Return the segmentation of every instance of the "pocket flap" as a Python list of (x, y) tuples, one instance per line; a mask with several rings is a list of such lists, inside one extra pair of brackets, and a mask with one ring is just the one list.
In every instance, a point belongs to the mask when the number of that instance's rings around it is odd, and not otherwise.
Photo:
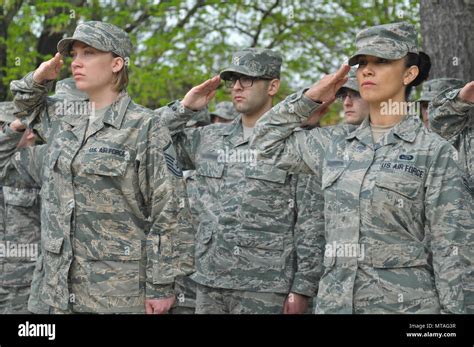
[(35, 204), (39, 191), (38, 189), (32, 188), (28, 189), (22, 188), (7, 187), (3, 187), (4, 199), (6, 204), (12, 205), (14, 206), (31, 207)]
[(196, 172), (198, 175), (215, 178), (221, 178), (223, 174), (224, 168), (224, 164), (216, 162), (206, 161), (200, 163), (197, 167)]
[(428, 265), (428, 253), (425, 247), (421, 244), (417, 245), (413, 244), (394, 244), (396, 245), (376, 246), (370, 247), (370, 254), (371, 262), (374, 268), (399, 268), (421, 266)]
[(59, 254), (61, 250), (61, 249), (64, 239), (63, 237), (59, 238), (49, 238), (45, 240), (44, 245), (45, 250), (46, 250), (52, 253)]
[(234, 233), (225, 234), (224, 237), (227, 241), (234, 241), (238, 245), (243, 247), (252, 248), (264, 249), (269, 250), (284, 250), (284, 240), (283, 236), (275, 233), (263, 232), (257, 232), (253, 233), (244, 233), (232, 234)]
[(128, 162), (127, 160), (114, 157), (103, 156), (93, 155), (88, 155), (84, 157), (86, 162), (82, 163), (81, 173), (113, 177), (122, 176), (125, 174), (127, 168)]
[(340, 166), (338, 167), (327, 167), (323, 170), (322, 181), (322, 188), (323, 190), (329, 187), (341, 176), (345, 169), (345, 167), (344, 166)]
[(258, 163), (255, 167), (250, 166), (246, 168), (245, 175), (246, 177), (255, 179), (264, 180), (277, 183), (283, 184), (286, 182), (286, 178), (288, 174), (287, 171), (277, 168), (272, 165), (262, 163)]
[(118, 260), (125, 261), (140, 260), (142, 257), (142, 244), (141, 240), (93, 240), (89, 248), (90, 252), (89, 259), (100, 260)]
[(404, 177), (400, 177), (397, 175), (387, 175), (385, 172), (384, 175), (380, 175), (375, 182), (376, 186), (393, 191), (405, 197), (412, 199), (416, 197), (422, 185), (421, 181), (410, 180), (410, 178)]

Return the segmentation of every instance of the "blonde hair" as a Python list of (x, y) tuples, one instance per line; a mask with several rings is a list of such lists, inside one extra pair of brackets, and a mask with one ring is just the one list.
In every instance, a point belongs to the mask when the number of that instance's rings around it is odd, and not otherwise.
[[(129, 81), (127, 64), (126, 63), (125, 58), (124, 60), (124, 64), (121, 70), (117, 72), (114, 74), (115, 79), (113, 83), (113, 89), (118, 92), (122, 92), (121, 91), (126, 89), (128, 85)], [(114, 53), (112, 53), (113, 57), (120, 57), (120, 56)]]

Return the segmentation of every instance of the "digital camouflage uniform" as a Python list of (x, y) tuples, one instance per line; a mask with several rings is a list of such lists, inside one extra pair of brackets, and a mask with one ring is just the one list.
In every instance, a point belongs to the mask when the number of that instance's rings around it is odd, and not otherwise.
[[(28, 302), (28, 310), (37, 314), (44, 314), (49, 313), (49, 306), (44, 303), (41, 298), (41, 287), (44, 276), (43, 259), (42, 255), (40, 254), (37, 260), (31, 285), (31, 291)], [(55, 94), (52, 98), (54, 100), (58, 99), (79, 100), (83, 100), (87, 99), (87, 95), (77, 89), (73, 78), (67, 78), (57, 82), (55, 88)], [(41, 124), (37, 124), (38, 125), (35, 129), (38, 133), (42, 129)]]
[[(39, 190), (37, 186), (15, 187), (4, 186), (0, 188), (0, 309), (0, 313), (4, 314), (13, 313), (28, 313), (27, 306), (33, 271), (40, 249), (40, 209)], [(3, 101), (0, 105), (0, 123), (8, 123), (15, 119), (13, 115), (13, 103)]]
[[(191, 110), (184, 109), (178, 101), (159, 111), (162, 123), (172, 131), (179, 159), (184, 169), (195, 169), (199, 200), (197, 208), (199, 212), (199, 225), (196, 238), (196, 272), (191, 276), (198, 284), (197, 313), (281, 313), (284, 300), (290, 291), (311, 297), (315, 294), (318, 266), (316, 254), (322, 247), (315, 235), (318, 231), (308, 227), (318, 221), (302, 220), (299, 228), (294, 228), (297, 215), (297, 193), (307, 185), (306, 181), (270, 165), (254, 161), (248, 146), (248, 139), (243, 139), (243, 130), (240, 115), (231, 124), (216, 124), (194, 129), (185, 129), (184, 126), (193, 114)], [(221, 74), (224, 79), (228, 70), (243, 73), (249, 76), (262, 76), (278, 78), (282, 58), (267, 50), (248, 49), (234, 54), (232, 66)]]
[[(464, 270), (458, 252), (467, 239), (467, 233), (472, 233), (473, 213), (466, 198), (467, 191), (462, 179), (462, 172), (453, 158), (454, 150), (451, 145), (424, 128), (417, 117), (408, 116), (374, 144), (368, 118), (358, 128), (348, 125), (329, 128), (316, 128), (310, 131), (295, 131), (296, 127), (317, 109), (320, 104), (311, 100), (300, 92), (292, 95), (264, 115), (257, 124), (251, 146), (259, 150), (261, 158), (281, 169), (293, 172), (312, 173), (321, 178), (325, 204), (325, 238), (324, 271), (319, 283), (315, 313), (464, 313), (464, 299), (461, 281)], [(414, 43), (405, 40), (416, 40), (415, 29), (408, 24), (398, 23), (368, 28), (357, 36), (357, 54), (369, 54), (389, 59), (403, 58), (402, 50), (415, 50)], [(351, 58), (352, 64), (358, 60)]]
[(235, 108), (232, 102), (228, 101), (224, 101), (217, 104), (216, 105), (214, 111), (209, 114), (212, 116), (217, 116), (226, 120), (233, 121), (239, 114), (239, 113)]
[[(124, 90), (98, 120), (89, 125), (89, 114), (79, 115), (57, 107), (62, 100), (55, 100), (46, 96), (52, 82), (42, 85), (34, 82), (31, 73), (21, 80), (12, 82), (11, 86), (19, 116), (35, 113), (33, 121), (39, 124), (48, 141), (45, 145), (16, 150), (15, 146), (21, 136), (7, 127), (0, 137), (0, 176), (3, 184), (16, 184), (20, 182), (32, 182), (42, 185), (42, 244), (44, 279), (41, 288), (41, 298), (56, 311), (68, 312), (123, 313), (144, 313), (144, 299), (169, 297), (174, 294), (173, 284), (175, 276), (192, 272), (193, 252), (193, 234), (188, 224), (189, 210), (180, 207), (177, 187), (182, 186), (181, 171), (176, 161), (174, 150), (168, 130), (159, 126), (153, 112), (132, 102)], [(86, 22), (77, 27), (73, 38), (59, 41), (58, 50), (67, 56), (69, 50), (68, 44), (77, 39), (99, 49), (116, 53), (125, 59), (129, 57), (131, 44), (126, 33), (108, 23)]]
[[(176, 300), (175, 303), (170, 311), (171, 314), (195, 314), (196, 284), (189, 276), (177, 276), (175, 283)], [(191, 224), (195, 233), (199, 224), (198, 219), (199, 213), (197, 212), (197, 208), (199, 201), (198, 187), (195, 180), (195, 170), (187, 170), (183, 172), (183, 177), (185, 184), (186, 190), (183, 194), (183, 199), (188, 201), (191, 214)], [(210, 115), (207, 108), (194, 114), (191, 120), (187, 122), (186, 127), (196, 127), (205, 126), (210, 124)]]
[[(440, 93), (433, 99), (428, 111), (431, 129), (449, 141), (457, 150), (456, 156), (459, 164), (464, 169), (472, 197), (474, 194), (474, 104), (469, 102), (464, 101), (459, 98), (460, 86), (449, 88)], [(468, 313), (474, 313), (474, 271), (473, 267), (474, 253), (474, 237), (473, 232), (470, 232), (470, 239), (463, 248), (464, 259), (468, 268), (465, 279), (465, 285), (466, 307)], [(474, 203), (471, 202), (471, 210), (474, 210)]]

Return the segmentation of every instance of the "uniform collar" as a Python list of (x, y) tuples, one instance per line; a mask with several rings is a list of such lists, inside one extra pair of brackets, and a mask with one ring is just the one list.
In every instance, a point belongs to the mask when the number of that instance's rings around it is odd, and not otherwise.
[[(121, 125), (126, 112), (131, 101), (130, 97), (126, 91), (122, 91), (118, 96), (117, 100), (112, 103), (108, 109), (103, 117), (103, 123), (106, 123), (118, 129)], [(72, 114), (73, 115), (68, 115), (63, 118), (63, 121), (71, 125), (72, 126), (76, 126), (80, 124), (85, 121), (88, 117), (80, 116)]]
[[(388, 136), (387, 140), (385, 144), (390, 144), (396, 142), (395, 136), (407, 142), (412, 143), (415, 141), (417, 133), (421, 126), (422, 126), (421, 121), (418, 117), (409, 115), (407, 115), (397, 124), (394, 127), (390, 132)], [(371, 132), (369, 117), (367, 117), (357, 129), (346, 136), (346, 139), (349, 140), (356, 138), (367, 146), (373, 144), (372, 130)]]

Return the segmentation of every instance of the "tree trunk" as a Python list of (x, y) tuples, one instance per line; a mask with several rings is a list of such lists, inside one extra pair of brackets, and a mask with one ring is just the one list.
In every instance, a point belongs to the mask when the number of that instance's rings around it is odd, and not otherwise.
[(474, 0), (421, 0), (420, 7), (421, 30), (423, 41), (423, 50), (430, 56), (432, 64), (430, 75), (430, 79), (448, 77), (461, 79), (465, 81), (469, 81), (474, 80)]
[(0, 6), (0, 20), (1, 18), (0, 25), (0, 101), (5, 101), (7, 94), (7, 87), (9, 86), (3, 84), (3, 78), (5, 74), (4, 68), (6, 68), (7, 62), (7, 48), (6, 44), (7, 34), (8, 27), (6, 22), (4, 19), (5, 14), (4, 13), (4, 8)]

